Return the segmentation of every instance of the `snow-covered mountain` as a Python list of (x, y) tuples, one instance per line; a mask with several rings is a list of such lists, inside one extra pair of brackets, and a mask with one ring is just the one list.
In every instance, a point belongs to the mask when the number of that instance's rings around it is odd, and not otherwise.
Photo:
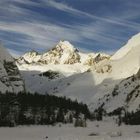
[(26, 64), (46, 64), (44, 65), (53, 64), (74, 64), (78, 63), (86, 65), (93, 65), (96, 61), (96, 63), (104, 59), (109, 59), (110, 57), (109, 55), (100, 53), (94, 53), (86, 54), (79, 52), (79, 50), (75, 48), (74, 47), (74, 46), (67, 41), (60, 41), (54, 48), (42, 54), (37, 53), (39, 52), (34, 51), (28, 52), (22, 56), (17, 60), (17, 62), (19, 65)]
[(112, 112), (120, 108), (124, 108), (128, 110), (126, 111), (135, 111), (138, 109), (140, 109), (139, 106), (139, 99), (140, 85), (140, 81), (139, 77), (140, 73), (140, 33), (131, 38), (127, 43), (126, 45), (125, 45), (112, 56), (109, 62), (108, 62), (111, 68), (112, 69), (110, 75), (107, 77), (112, 79), (112, 83), (115, 83), (115, 87), (110, 90), (109, 92), (105, 92), (100, 96), (98, 100), (92, 104), (93, 109), (96, 103), (96, 108), (103, 106), (102, 107), (108, 112)]
[[(90, 85), (93, 90), (93, 84), (92, 75), (93, 75), (90, 69), (93, 67), (95, 68), (100, 62), (106, 61), (110, 59), (110, 56), (106, 54), (100, 53), (93, 53), (85, 54), (87, 53), (82, 53), (67, 41), (60, 41), (54, 48), (49, 51), (42, 54), (40, 54), (34, 51), (28, 52), (22, 56), (17, 60), (17, 64), (19, 68), (20, 69), (25, 81), (26, 89), (31, 92), (37, 92), (45, 94), (46, 93), (57, 94), (58, 96), (60, 92), (63, 93), (65, 88), (67, 90), (68, 86), (72, 92), (70, 84), (72, 86), (74, 82), (75, 84), (75, 80), (79, 81), (83, 76), (83, 79), (81, 83), (83, 82), (84, 86), (80, 85), (79, 83), (78, 89), (82, 88), (80, 87), (79, 86), (83, 86), (84, 90), (83, 91), (87, 90), (88, 93), (88, 84)], [(59, 75), (54, 78), (50, 79), (50, 78), (49, 74), (53, 76), (53, 72)], [(50, 73), (51, 70), (52, 72), (52, 73)], [(90, 75), (87, 77), (85, 76)], [(73, 97), (77, 98), (76, 96)], [(73, 94), (68, 94), (71, 95)]]
[(12, 57), (2, 45), (0, 43), (0, 92), (5, 93), (6, 91), (13, 92), (15, 93), (20, 92), (24, 90), (24, 84), (21, 78), (21, 76), (17, 67), (15, 63), (15, 61)]
[[(120, 99), (120, 107), (122, 104), (128, 105), (125, 101), (129, 93), (137, 87), (134, 82), (139, 83), (139, 80), (132, 81), (134, 74), (135, 76), (140, 68), (140, 34), (138, 34), (133, 37), (120, 49), (111, 57), (105, 54), (95, 53), (85, 54), (80, 52), (72, 46), (69, 42), (65, 41), (60, 41), (56, 47), (51, 50), (47, 52), (42, 54), (38, 54), (37, 52), (29, 52), (22, 56), (17, 60), (17, 64), (24, 78), (26, 87), (28, 91), (32, 92), (36, 91), (43, 94), (47, 93), (54, 94), (58, 96), (66, 96), (75, 99), (75, 98), (88, 104), (91, 110), (95, 110), (102, 106), (109, 112), (110, 112), (118, 108), (118, 102)], [(120, 90), (118, 96), (112, 96), (112, 94), (116, 89), (117, 86)], [(125, 91), (121, 89), (125, 89), (125, 83), (129, 82), (133, 85), (128, 87)], [(132, 106), (133, 103), (129, 104), (129, 110), (130, 109), (135, 109)], [(125, 96), (122, 96), (125, 94), (122, 92), (126, 92)], [(137, 105), (135, 111), (138, 107)]]

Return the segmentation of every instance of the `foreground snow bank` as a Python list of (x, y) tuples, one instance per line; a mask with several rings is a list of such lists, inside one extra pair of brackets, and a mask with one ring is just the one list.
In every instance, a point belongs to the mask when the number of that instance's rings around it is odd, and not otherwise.
[(46, 140), (44, 139), (49, 140), (139, 140), (140, 138), (140, 126), (127, 126), (123, 125), (119, 127), (115, 124), (110, 122), (90, 122), (87, 128), (81, 128), (79, 127), (75, 128), (71, 125), (62, 125), (60, 128), (60, 125), (54, 126), (21, 126), (13, 128), (0, 128), (0, 140)]

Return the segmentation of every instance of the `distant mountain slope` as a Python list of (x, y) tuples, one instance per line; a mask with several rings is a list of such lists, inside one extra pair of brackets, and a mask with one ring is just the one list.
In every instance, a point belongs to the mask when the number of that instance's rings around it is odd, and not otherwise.
[(2, 45), (0, 45), (0, 92), (5, 93), (7, 91), (17, 93), (24, 90), (24, 84), (22, 80), (18, 69), (15, 63), (15, 61), (12, 57)]

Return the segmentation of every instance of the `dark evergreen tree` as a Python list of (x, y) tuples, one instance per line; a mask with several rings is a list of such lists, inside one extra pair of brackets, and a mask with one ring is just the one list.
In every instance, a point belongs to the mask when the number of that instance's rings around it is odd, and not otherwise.
[(73, 122), (73, 118), (78, 118), (80, 114), (84, 114), (85, 118), (91, 119), (90, 118), (90, 113), (87, 106), (84, 104), (76, 102), (78, 101), (73, 101), (64, 97), (58, 97), (51, 95), (43, 95), (35, 93), (35, 94), (26, 93), (22, 93), (16, 94), (6, 92), (8, 93), (4, 94), (0, 93), (0, 126), (11, 126), (29, 124), (52, 124), (52, 125), (58, 122), (67, 123), (71, 123)]

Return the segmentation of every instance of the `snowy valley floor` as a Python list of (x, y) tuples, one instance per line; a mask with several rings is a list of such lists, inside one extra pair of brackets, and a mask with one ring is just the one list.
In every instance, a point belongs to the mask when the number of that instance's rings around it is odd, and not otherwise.
[[(12, 128), (5, 127), (1, 127), (0, 130), (0, 140), (140, 140), (140, 125), (138, 126), (129, 126), (123, 125), (119, 127), (115, 124), (110, 122), (90, 122), (86, 128), (79, 128), (81, 127), (76, 128), (71, 125), (63, 125), (60, 127), (59, 125), (55, 126), (20, 126)], [(45, 137), (48, 136), (48, 138)]]

